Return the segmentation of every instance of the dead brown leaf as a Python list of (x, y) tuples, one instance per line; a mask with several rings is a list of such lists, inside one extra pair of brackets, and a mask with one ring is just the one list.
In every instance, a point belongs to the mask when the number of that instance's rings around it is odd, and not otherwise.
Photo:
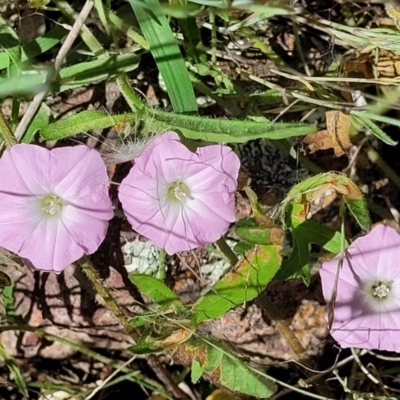
[(351, 125), (350, 117), (342, 112), (340, 111), (335, 110), (326, 112), (326, 117), (327, 129), (305, 136), (302, 142), (307, 145), (310, 153), (311, 154), (317, 151), (322, 150), (333, 149), (336, 157), (339, 157), (347, 153), (352, 146), (349, 136)]

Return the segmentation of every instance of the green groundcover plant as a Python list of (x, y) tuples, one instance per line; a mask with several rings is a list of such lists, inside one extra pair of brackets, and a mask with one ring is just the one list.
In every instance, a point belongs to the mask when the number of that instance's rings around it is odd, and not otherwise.
[[(298, 38), (297, 24), (306, 23), (318, 31), (326, 32), (346, 48), (376, 45), (377, 50), (398, 51), (398, 31), (387, 29), (365, 29), (323, 19), (311, 20), (296, 3), (242, 1), (237, 4), (220, 1), (160, 2), (156, 0), (127, 1), (135, 20), (130, 25), (113, 8), (113, 1), (88, 0), (74, 10), (66, 0), (27, 2), (39, 10), (59, 11), (61, 17), (51, 30), (24, 45), (8, 21), (0, 17), (0, 97), (11, 99), (12, 109), (8, 118), (0, 112), (0, 246), (12, 253), (1, 258), (2, 263), (60, 275), (67, 268), (80, 268), (135, 343), (128, 350), (135, 354), (167, 353), (189, 368), (192, 384), (202, 378), (233, 393), (260, 398), (271, 398), (283, 387), (317, 399), (335, 399), (327, 383), (319, 381), (314, 392), (274, 378), (264, 366), (256, 369), (224, 345), (203, 333), (201, 324), (223, 316), (229, 311), (255, 300), (272, 281), (299, 278), (308, 286), (316, 275), (314, 265), (322, 265), (319, 272), (326, 305), (325, 317), (330, 333), (340, 348), (355, 348), (353, 358), (360, 349), (400, 352), (399, 232), (381, 222), (372, 227), (366, 201), (352, 174), (321, 170), (306, 157), (296, 154), (292, 139), (317, 132), (317, 124), (300, 122), (300, 118), (281, 118), (292, 106), (297, 113), (315, 106), (343, 112), (354, 130), (369, 133), (361, 141), (380, 141), (392, 147), (397, 144), (383, 129), (384, 124), (400, 127), (399, 120), (384, 114), (398, 103), (398, 81), (383, 82), (394, 90), (361, 107), (341, 102), (337, 94), (344, 86), (323, 85), (339, 78), (299, 76), (286, 67), (275, 72), (304, 85), (285, 88), (251, 75), (252, 79), (269, 87), (262, 93), (255, 93), (246, 111), (230, 98), (236, 94), (233, 83), (215, 64), (217, 37), (221, 32), (228, 36), (240, 31), (265, 53), (272, 56), (249, 28), (273, 17), (288, 17)], [(115, 216), (128, 221), (133, 231), (159, 247), (161, 256), (155, 275), (131, 273), (128, 279), (153, 304), (148, 313), (127, 316), (108, 290), (90, 257), (105, 240), (110, 221)], [(240, 162), (234, 146), (258, 139), (269, 140), (314, 173), (290, 188), (272, 215), (268, 215), (248, 182), (239, 184)], [(185, 305), (164, 280), (166, 256), (205, 247), (230, 262), (230, 269), (190, 305)], [(59, 116), (46, 103), (50, 96), (104, 81), (114, 81), (130, 110), (117, 114), (92, 109)], [(128, 75), (139, 68), (143, 53), (153, 56), (170, 104), (162, 109), (148, 106), (138, 95)], [(117, 126), (127, 124), (128, 141), (105, 155), (81, 143), (73, 145), (66, 141), (75, 135)], [(2, 298), (3, 308), (1, 332), (10, 329), (32, 331), (45, 338), (75, 344), (27, 325), (16, 313), (13, 304), (14, 284), (4, 277)], [(279, 310), (266, 300), (265, 307), (295, 353), (299, 364), (312, 371), (312, 364), (299, 340), (281, 319)], [(339, 202), (338, 224), (334, 229), (312, 217), (311, 207), (329, 193), (334, 193)], [(124, 162), (129, 171), (118, 185), (118, 201), (109, 196), (111, 184), (107, 167)], [(199, 92), (225, 109), (229, 118), (199, 115)], [(0, 353), (22, 393), (27, 395), (27, 384), (17, 364), (0, 345)], [(203, 61), (207, 58), (196, 19), (206, 18), (211, 24), (211, 63)], [(112, 46), (106, 49), (86, 24), (93, 10)], [(251, 216), (238, 220), (235, 211), (235, 197), (239, 191), (250, 201)], [(398, 187), (400, 179), (370, 147), (367, 153)], [(279, 115), (274, 120), (265, 117), (256, 104), (275, 104), (278, 97)], [(35, 58), (57, 47), (57, 55), (46, 65), (39, 64)], [(344, 235), (350, 218), (360, 235), (352, 240)], [(118, 36), (122, 32), (133, 44), (123, 51), (119, 48)], [(157, 393), (161, 388), (145, 378), (140, 384)], [(30, 104), (21, 119), (17, 111), (24, 100)], [(387, 7), (394, 19), (399, 2), (393, 1)], [(82, 346), (78, 349), (93, 357), (101, 357)], [(377, 83), (375, 79), (360, 78), (357, 83)], [(204, 83), (203, 76), (213, 82), (213, 91)], [(336, 374), (344, 390), (356, 396)], [(216, 15), (225, 23), (224, 30), (216, 24)], [(71, 51), (77, 40), (86, 47)], [(247, 17), (236, 21), (235, 10)], [(353, 83), (352, 78), (344, 77), (342, 83)], [(234, 236), (234, 245), (225, 239)]]

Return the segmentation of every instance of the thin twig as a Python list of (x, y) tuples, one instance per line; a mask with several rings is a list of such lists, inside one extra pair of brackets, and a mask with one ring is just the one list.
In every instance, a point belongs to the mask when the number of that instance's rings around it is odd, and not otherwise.
[(155, 354), (150, 354), (147, 359), (149, 365), (162, 383), (163, 383), (168, 391), (172, 394), (175, 399), (182, 400), (191, 400), (190, 396), (181, 390), (173, 378), (167, 370), (163, 364), (161, 364), (159, 359)]
[(105, 385), (109, 382), (122, 370), (127, 366), (134, 361), (137, 356), (138, 355), (134, 355), (117, 369), (110, 375), (97, 387), (87, 396), (86, 396), (84, 400), (89, 400), (94, 397), (97, 393), (103, 389)]
[(94, 5), (94, 0), (87, 0), (71, 29), (59, 51), (59, 52), (55, 60), (53, 70), (47, 74), (46, 82), (42, 91), (35, 95), (30, 105), (24, 115), (15, 131), (15, 138), (19, 141), (23, 136), (30, 123), (34, 117), (46, 95), (50, 86), (51, 82), (55, 79), (59, 72), (62, 64), (69, 51), (71, 48)]

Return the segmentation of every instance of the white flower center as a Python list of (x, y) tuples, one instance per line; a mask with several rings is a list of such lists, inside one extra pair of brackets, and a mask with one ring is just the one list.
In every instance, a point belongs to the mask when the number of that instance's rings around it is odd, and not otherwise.
[(372, 286), (373, 291), (372, 293), (373, 297), (382, 299), (383, 298), (387, 297), (387, 296), (390, 292), (390, 287), (384, 282), (378, 282), (378, 284)]
[(186, 199), (191, 197), (191, 195), (189, 187), (184, 183), (180, 181), (176, 181), (170, 185), (169, 186), (167, 190), (167, 199), (170, 201), (176, 202), (180, 202), (182, 203), (186, 201)]
[(51, 194), (44, 196), (40, 201), (40, 208), (43, 213), (47, 216), (52, 216), (50, 217), (56, 216), (60, 214), (63, 206), (63, 202), (62, 199), (55, 195)]
[(364, 287), (362, 291), (364, 294), (364, 304), (367, 308), (368, 312), (373, 312), (378, 313), (389, 312), (395, 309), (398, 309), (398, 304), (400, 296), (400, 286), (398, 281), (393, 280), (389, 279), (374, 280), (366, 281), (364, 283)]

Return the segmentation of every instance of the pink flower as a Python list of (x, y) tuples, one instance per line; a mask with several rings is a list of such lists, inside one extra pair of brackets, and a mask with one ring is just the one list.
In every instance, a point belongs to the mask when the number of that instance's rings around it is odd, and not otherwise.
[[(331, 334), (343, 348), (352, 347), (393, 351), (400, 352), (400, 235), (395, 229), (381, 225), (377, 225), (366, 235), (357, 239), (347, 248), (342, 268), (339, 272), (337, 295)], [(332, 260), (324, 263), (320, 271), (323, 293), (327, 303), (330, 301), (336, 273), (338, 266), (338, 256)]]
[(113, 215), (112, 207), (108, 192), (108, 180), (105, 165), (97, 152), (85, 146), (66, 147), (50, 150), (37, 146), (25, 144), (18, 144), (7, 150), (0, 160), (0, 245), (24, 258), (28, 259), (37, 270), (61, 272), (64, 268), (84, 255), (93, 253), (104, 239), (108, 225), (108, 221)]
[(234, 199), (240, 163), (238, 157), (228, 146), (214, 145), (198, 148), (196, 152), (192, 152), (180, 142), (179, 137), (175, 132), (168, 132), (154, 138), (146, 150), (136, 159), (133, 167), (121, 184), (119, 190), (119, 197), (126, 215), (133, 229), (150, 239), (159, 247), (165, 249), (168, 254), (189, 250), (218, 240), (227, 230), (231, 222), (235, 222)]

